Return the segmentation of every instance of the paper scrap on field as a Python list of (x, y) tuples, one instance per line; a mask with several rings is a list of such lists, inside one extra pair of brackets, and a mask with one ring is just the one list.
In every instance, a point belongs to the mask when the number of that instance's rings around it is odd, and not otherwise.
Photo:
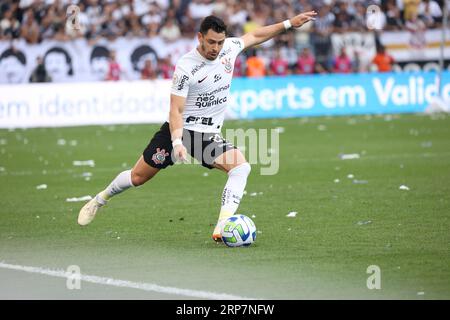
[(293, 211), (291, 212), (286, 216), (289, 217), (297, 217), (295, 216), (299, 213), (297, 212)]
[(86, 166), (95, 167), (95, 161), (93, 160), (85, 160), (81, 161), (79, 160), (75, 160), (74, 162), (73, 160), (73, 165), (76, 166)]
[(87, 195), (88, 196), (79, 197), (67, 198), (66, 201), (69, 202), (78, 202), (91, 200), (92, 198), (91, 196)]
[(359, 159), (360, 157), (361, 156), (357, 153), (352, 153), (354, 154), (341, 154), (339, 155), (340, 159), (344, 160)]

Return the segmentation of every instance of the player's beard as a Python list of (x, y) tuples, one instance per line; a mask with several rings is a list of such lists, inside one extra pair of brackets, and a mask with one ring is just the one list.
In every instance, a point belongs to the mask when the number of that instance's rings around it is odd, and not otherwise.
[(208, 53), (204, 44), (204, 42), (201, 43), (201, 48), (207, 60), (213, 61), (217, 58), (216, 57), (212, 58), (209, 57)]

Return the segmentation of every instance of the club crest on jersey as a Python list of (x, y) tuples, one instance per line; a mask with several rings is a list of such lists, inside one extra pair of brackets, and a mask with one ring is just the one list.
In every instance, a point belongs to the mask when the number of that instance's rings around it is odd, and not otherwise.
[(222, 60), (222, 64), (224, 64), (225, 68), (225, 72), (230, 73), (232, 72), (233, 68), (232, 64), (231, 63), (231, 58), (223, 58)]
[(164, 163), (165, 160), (168, 155), (169, 157), (169, 153), (164, 150), (166, 149), (163, 149), (157, 148), (156, 152), (152, 157), (152, 161), (156, 164), (160, 164)]

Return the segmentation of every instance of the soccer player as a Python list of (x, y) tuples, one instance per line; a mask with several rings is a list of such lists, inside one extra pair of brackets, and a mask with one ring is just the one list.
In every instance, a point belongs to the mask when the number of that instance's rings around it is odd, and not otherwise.
[(218, 168), (229, 175), (222, 196), (222, 203), (217, 223), (212, 236), (215, 241), (221, 241), (220, 229), (222, 222), (236, 212), (241, 200), (251, 168), (241, 151), (221, 137), (220, 133), (223, 123), (225, 110), (230, 89), (235, 59), (241, 51), (264, 42), (293, 27), (298, 28), (315, 17), (316, 13), (311, 11), (303, 13), (283, 22), (259, 28), (246, 34), (239, 38), (226, 38), (226, 26), (222, 20), (214, 16), (208, 16), (202, 22), (197, 36), (199, 43), (197, 47), (180, 58), (176, 66), (171, 90), (169, 119), (153, 137), (132, 169), (120, 173), (107, 188), (99, 193), (82, 208), (78, 217), (78, 224), (84, 226), (91, 222), (100, 208), (106, 204), (112, 197), (130, 188), (139, 186), (148, 181), (159, 172), (178, 161), (187, 161), (187, 152), (209, 169)]

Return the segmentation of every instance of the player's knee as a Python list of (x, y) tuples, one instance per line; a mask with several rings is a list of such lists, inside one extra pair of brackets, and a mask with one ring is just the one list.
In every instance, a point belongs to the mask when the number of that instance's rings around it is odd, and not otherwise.
[(143, 175), (138, 173), (133, 170), (131, 174), (131, 179), (133, 186), (137, 187), (138, 186), (142, 185), (149, 180), (149, 177), (147, 177)]
[(228, 172), (229, 175), (238, 175), (246, 177), (250, 174), (251, 170), (251, 167), (249, 163), (247, 162), (245, 162), (235, 167)]

